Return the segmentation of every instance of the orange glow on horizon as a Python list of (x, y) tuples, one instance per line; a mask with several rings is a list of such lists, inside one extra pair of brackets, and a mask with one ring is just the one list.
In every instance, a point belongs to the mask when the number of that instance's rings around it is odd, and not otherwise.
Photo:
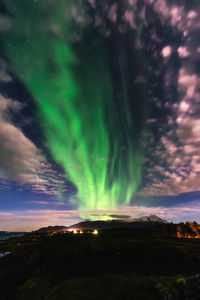
[(177, 232), (177, 236), (178, 238), (195, 239), (200, 239), (200, 225), (195, 222), (186, 222), (186, 224), (180, 225), (179, 224), (176, 228)]

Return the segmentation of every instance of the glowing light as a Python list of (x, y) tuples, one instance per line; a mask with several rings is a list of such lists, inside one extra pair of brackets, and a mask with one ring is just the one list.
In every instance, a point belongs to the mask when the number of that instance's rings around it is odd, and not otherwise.
[(99, 234), (98, 233), (98, 230), (94, 230), (93, 233), (95, 235)]
[[(180, 238), (195, 239), (199, 239), (200, 237), (200, 226), (195, 222), (186, 222), (186, 225), (178, 225), (176, 229), (177, 231), (177, 237)], [(188, 232), (188, 228), (189, 230), (191, 232)]]
[(76, 234), (79, 232), (77, 230), (73, 230), (73, 233)]
[[(46, 13), (46, 6), (42, 1), (37, 3), (37, 10), (31, 10), (31, 18), (27, 12), (27, 2), (16, 1), (8, 0), (8, 7), (14, 17), (12, 31), (4, 37), (3, 41), (7, 56), (12, 62), (16, 72), (36, 101), (43, 131), (46, 138), (52, 156), (57, 163), (61, 165), (67, 177), (77, 188), (77, 196), (72, 199), (78, 206), (79, 210), (106, 210), (129, 204), (141, 180), (143, 159), (143, 147), (140, 142), (140, 134), (136, 133), (135, 122), (131, 116), (129, 93), (126, 84), (123, 88), (121, 101), (117, 104), (114, 95), (113, 87), (105, 37), (95, 33), (94, 27), (89, 34), (87, 29), (73, 45), (74, 36), (72, 24), (64, 12), (72, 10), (68, 6), (73, 5), (74, 1), (59, 0), (59, 6), (54, 7), (53, 13)], [(44, 25), (43, 15), (48, 16), (46, 21), (49, 25), (45, 30)], [(51, 32), (51, 28), (59, 28), (59, 36)], [(25, 23), (21, 27), (21, 19)]]

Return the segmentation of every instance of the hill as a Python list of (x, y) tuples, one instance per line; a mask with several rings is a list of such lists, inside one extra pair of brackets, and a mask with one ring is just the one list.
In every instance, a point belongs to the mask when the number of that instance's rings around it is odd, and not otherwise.
[(138, 218), (128, 218), (116, 220), (116, 219), (105, 221), (91, 221), (87, 220), (73, 225), (68, 227), (68, 229), (91, 229), (91, 230), (95, 229), (102, 230), (118, 228), (138, 228), (155, 226), (161, 224), (167, 224), (167, 221), (162, 219), (155, 215), (150, 215), (152, 216), (145, 216)]
[(198, 224), (190, 223), (183, 225), (178, 225), (169, 223), (156, 226), (137, 228), (127, 228), (107, 230), (102, 230), (98, 235), (88, 234), (75, 234), (71, 232), (61, 232), (53, 234), (49, 232), (35, 232), (29, 233), (22, 237), (11, 239), (0, 245), (0, 252), (8, 254), (0, 259), (0, 280), (1, 300), (61, 300), (65, 299), (80, 300), (122, 299), (145, 300), (190, 300), (199, 299), (200, 269), (200, 239), (177, 238), (176, 233), (177, 226), (181, 226), (182, 232), (197, 228)]
[(43, 227), (35, 231), (36, 232), (40, 233), (51, 232), (59, 232), (66, 231), (67, 229), (67, 227), (63, 226), (49, 226), (47, 227)]
[(137, 218), (128, 218), (116, 219), (104, 221), (98, 221), (100, 220), (94, 221), (86, 220), (68, 227), (64, 226), (50, 226), (41, 228), (35, 231), (40, 233), (45, 232), (59, 232), (66, 231), (70, 229), (91, 229), (91, 230), (95, 229), (102, 230), (118, 228), (137, 228), (148, 227), (157, 225), (162, 224), (167, 224), (167, 221), (162, 219), (155, 215), (152, 215), (148, 216), (144, 216)]

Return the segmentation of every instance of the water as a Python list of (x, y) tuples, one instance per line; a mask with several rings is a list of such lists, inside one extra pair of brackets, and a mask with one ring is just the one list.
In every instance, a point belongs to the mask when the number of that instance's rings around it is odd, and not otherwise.
[(0, 252), (0, 258), (5, 256), (11, 253), (7, 251), (8, 252)]
[(0, 241), (4, 241), (10, 238), (15, 237), (19, 237), (24, 235), (24, 233), (15, 233), (1, 232), (0, 235)]

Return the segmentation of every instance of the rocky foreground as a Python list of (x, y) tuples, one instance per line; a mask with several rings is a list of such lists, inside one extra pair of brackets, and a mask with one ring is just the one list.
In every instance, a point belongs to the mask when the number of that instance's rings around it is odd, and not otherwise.
[[(51, 231), (47, 232), (35, 232), (27, 234), (23, 237), (13, 238), (0, 244), (0, 253), (9, 253), (0, 259), (0, 282), (1, 300), (47, 300), (80, 299), (84, 300), (103, 299), (132, 299), (151, 300), (155, 299), (186, 300), (199, 299), (200, 287), (200, 240), (196, 238), (180, 238), (172, 234), (177, 225), (171, 224), (161, 224), (153, 227), (104, 230), (99, 231), (98, 235), (88, 233), (82, 234), (76, 234), (64, 231), (58, 232)], [(185, 224), (185, 228), (190, 226)]]

